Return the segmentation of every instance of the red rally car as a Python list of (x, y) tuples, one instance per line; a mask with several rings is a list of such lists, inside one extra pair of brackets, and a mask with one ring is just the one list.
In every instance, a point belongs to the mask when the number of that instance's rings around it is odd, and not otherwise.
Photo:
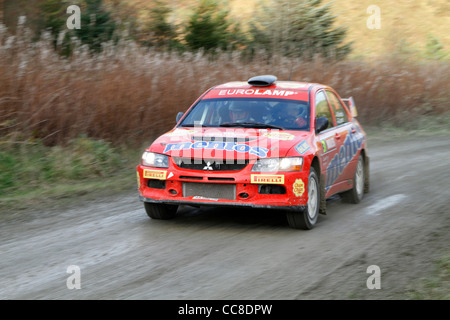
[(365, 133), (356, 119), (356, 109), (352, 98), (343, 99), (329, 86), (319, 84), (290, 81), (278, 81), (273, 75), (255, 76), (246, 82), (230, 82), (210, 88), (184, 113), (177, 114), (177, 125), (170, 131), (156, 139), (143, 154), (141, 163), (137, 167), (139, 198), (143, 201), (147, 214), (154, 219), (167, 219), (174, 218), (179, 205), (244, 207), (277, 209), (286, 213), (289, 226), (299, 229), (312, 229), (316, 223), (319, 213), (326, 214), (326, 199), (336, 194), (340, 194), (351, 202), (359, 203), (369, 188), (369, 160)]

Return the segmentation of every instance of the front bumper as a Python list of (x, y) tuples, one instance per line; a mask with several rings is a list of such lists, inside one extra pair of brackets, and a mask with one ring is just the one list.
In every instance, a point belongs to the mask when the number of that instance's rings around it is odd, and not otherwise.
[[(299, 172), (282, 172), (266, 174), (251, 172), (251, 165), (240, 171), (206, 171), (181, 169), (172, 164), (168, 169), (155, 168), (138, 165), (137, 170), (139, 197), (142, 202), (182, 205), (201, 206), (240, 207), (268, 209), (297, 210), (305, 209), (307, 202), (307, 185), (308, 173), (303, 171)], [(223, 185), (224, 189), (233, 191), (223, 193), (212, 190), (220, 190)], [(190, 188), (193, 186), (199, 186), (199, 188)]]
[(239, 202), (241, 203), (221, 202), (195, 201), (189, 200), (185, 201), (181, 200), (158, 200), (142, 197), (144, 196), (139, 196), (139, 199), (143, 202), (164, 204), (173, 205), (199, 206), (227, 207), (243, 208), (264, 209), (273, 209), (291, 211), (302, 211), (306, 209), (306, 206), (302, 206), (298, 205), (297, 206), (269, 205), (257, 205), (250, 203), (245, 203)]

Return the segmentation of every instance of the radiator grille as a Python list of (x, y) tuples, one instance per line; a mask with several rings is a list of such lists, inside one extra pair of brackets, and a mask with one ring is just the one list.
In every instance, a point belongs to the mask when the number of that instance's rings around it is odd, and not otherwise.
[(236, 198), (236, 184), (207, 183), (183, 182), (183, 197), (197, 196), (201, 197), (218, 199), (235, 200)]

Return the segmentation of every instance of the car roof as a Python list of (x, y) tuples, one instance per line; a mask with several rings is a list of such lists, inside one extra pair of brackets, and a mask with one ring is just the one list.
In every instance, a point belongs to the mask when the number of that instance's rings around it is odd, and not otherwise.
[[(308, 101), (310, 91), (313, 87), (318, 89), (328, 87), (320, 84), (307, 82), (289, 81), (276, 81), (275, 76), (269, 76), (271, 80), (275, 79), (274, 81), (261, 85), (254, 85), (249, 83), (250, 81), (245, 82), (243, 81), (237, 81), (224, 83), (211, 88), (211, 89), (206, 92), (202, 99), (227, 98), (272, 98), (291, 99), (304, 101)], [(260, 79), (262, 77), (255, 77)]]
[(218, 85), (211, 89), (248, 89), (257, 88), (276, 89), (280, 89), (303, 90), (308, 90), (314, 86), (318, 86), (327, 87), (320, 84), (307, 82), (291, 81), (277, 81), (267, 86), (256, 86), (252, 85), (245, 81), (235, 81), (233, 82), (229, 82)]

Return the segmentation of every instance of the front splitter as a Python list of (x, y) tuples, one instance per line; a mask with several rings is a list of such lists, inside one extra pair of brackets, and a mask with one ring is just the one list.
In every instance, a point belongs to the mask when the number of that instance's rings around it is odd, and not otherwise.
[(259, 205), (248, 203), (233, 203), (219, 202), (197, 201), (170, 200), (169, 199), (165, 200), (158, 200), (144, 197), (139, 195), (139, 199), (144, 202), (150, 203), (165, 204), (174, 205), (197, 206), (225, 207), (238, 207), (245, 208), (266, 209), (270, 209), (290, 211), (304, 211), (306, 208), (306, 206), (296, 206), (274, 205)]

